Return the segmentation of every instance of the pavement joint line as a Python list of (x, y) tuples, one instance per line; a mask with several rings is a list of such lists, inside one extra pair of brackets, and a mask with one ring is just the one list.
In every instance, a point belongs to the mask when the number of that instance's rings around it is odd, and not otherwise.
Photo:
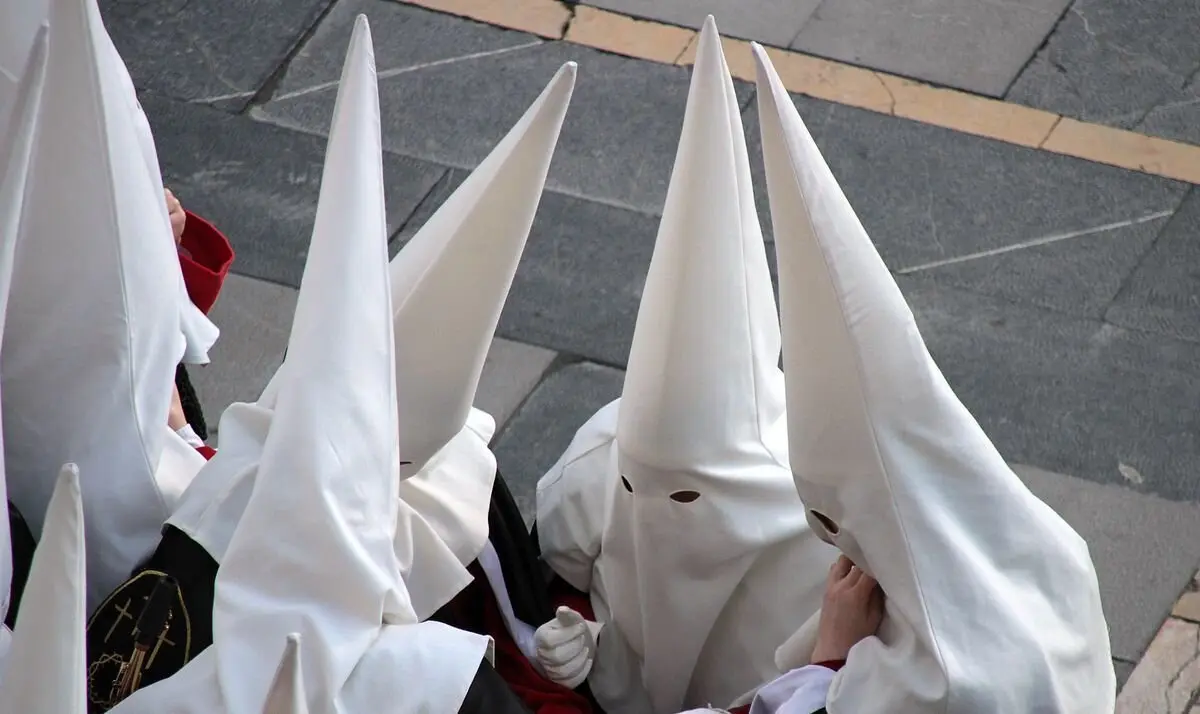
[(1057, 243), (1066, 240), (1088, 236), (1171, 217), (1177, 209), (1160, 211), (1130, 219), (1072, 231), (1057, 233), (991, 249), (927, 262), (898, 269), (893, 272), (898, 275), (906, 275), (918, 272), (1005, 254), (1015, 251)]
[[(1044, 110), (946, 88), (787, 49), (765, 47), (784, 85), (790, 92), (1020, 146), (1200, 185), (1200, 146), (1078, 120)], [(398, 0), (403, 3), (632, 58), (680, 66), (692, 65), (698, 31), (579, 4), (569, 7), (559, 0)], [(753, 83), (756, 73), (749, 42), (731, 38), (722, 38), (731, 75)]]

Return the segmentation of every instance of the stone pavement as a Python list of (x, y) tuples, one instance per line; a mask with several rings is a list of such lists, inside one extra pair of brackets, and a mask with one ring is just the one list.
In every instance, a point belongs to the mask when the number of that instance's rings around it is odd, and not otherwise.
[[(962, 399), (1012, 462), (1030, 486), (1088, 539), (1098, 570), (1121, 681), (1155, 642), (1122, 698), (1123, 713), (1185, 712), (1192, 695), (1198, 625), (1168, 616), (1200, 562), (1200, 481), (1194, 473), (1200, 449), (1200, 306), (1195, 268), (1200, 256), (1200, 148), (1187, 117), (1189, 106), (1153, 93), (1152, 76), (1165, 88), (1189, 74), (1184, 49), (1200, 65), (1200, 46), (1177, 42), (1176, 34), (1197, 26), (1190, 0), (1180, 0), (1173, 25), (1155, 1), (1121, 14), (1125, 0), (1079, 0), (1059, 22), (1065, 2), (984, 2), (966, 10), (950, 0), (859, 0), (791, 3), (760, 1), (760, 12), (721, 10), (726, 0), (604, 0), (601, 4), (694, 27), (714, 8), (722, 31), (839, 58), (838, 46), (866, 47), (874, 56), (844, 56), (863, 68), (783, 49), (773, 51), (777, 65), (821, 148), (908, 297), (932, 352)], [(314, 213), (327, 126), (354, 15), (370, 16), (380, 76), (390, 231), (397, 250), (514, 122), (563, 61), (579, 61), (579, 79), (538, 216), (488, 363), (478, 404), (498, 417), (495, 452), (527, 514), (535, 483), (591, 412), (616, 396), (682, 121), (693, 30), (549, 0), (421, 0), (450, 14), (388, 0), (170, 0), (158, 3), (100, 0), (109, 30), (130, 67), (155, 132), (167, 182), (186, 206), (216, 222), (231, 238), (239, 256), (213, 317), (224, 332), (211, 365), (194, 376), (212, 422), (228, 402), (255, 398), (281, 359)], [(738, 81), (763, 227), (769, 231), (752, 83)], [(990, 59), (978, 68), (952, 52), (922, 57), (949, 28), (962, 26)], [(892, 22), (898, 34), (922, 12), (935, 14), (927, 40), (884, 41), (861, 34)], [(1029, 55), (1050, 35), (1032, 63), (995, 59), (1008, 50), (975, 26), (990, 19)], [(745, 44), (731, 40), (726, 46), (734, 74), (750, 79)], [(792, 27), (781, 21), (807, 4), (813, 10)], [(666, 17), (671, 7), (699, 14)], [(1066, 94), (1050, 78), (1076, 88)]]

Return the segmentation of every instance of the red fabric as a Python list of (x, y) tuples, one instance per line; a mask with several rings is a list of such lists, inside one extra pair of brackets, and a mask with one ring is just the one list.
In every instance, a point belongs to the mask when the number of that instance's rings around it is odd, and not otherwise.
[(211, 460), (216, 454), (216, 450), (211, 447), (205, 445), (196, 447), (195, 446), (196, 451), (200, 453), (206, 460)]
[(543, 677), (524, 656), (507, 630), (495, 599), (484, 573), (476, 561), (467, 568), (476, 579), (446, 606), (452, 622), (481, 624), (482, 629), (495, 640), (495, 668), (514, 693), (535, 714), (593, 714), (593, 710), (586, 698)]
[(730, 710), (730, 714), (749, 714), (751, 704), (747, 704), (742, 706), (736, 707)]
[(206, 315), (216, 301), (234, 258), (234, 252), (227, 238), (210, 223), (194, 214), (185, 211), (187, 217), (179, 248), (179, 256), (183, 275), (189, 298)]

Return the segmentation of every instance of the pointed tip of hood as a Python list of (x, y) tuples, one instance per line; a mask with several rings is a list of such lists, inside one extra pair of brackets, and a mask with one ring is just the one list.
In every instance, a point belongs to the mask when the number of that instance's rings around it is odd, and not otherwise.
[(67, 463), (61, 470), (46, 514), (41, 536), (34, 554), (18, 620), (7, 658), (7, 668), (0, 691), (0, 699), (9, 710), (30, 714), (83, 714), (87, 711), (86, 686), (86, 574), (83, 511), (77, 466)]
[[(849, 463), (863, 462), (859, 473), (876, 473), (874, 432), (884, 420), (895, 426), (918, 417), (939, 420), (935, 430), (961, 432), (966, 419), (976, 431), (978, 427), (954, 397), (927, 351), (905, 299), (830, 170), (763, 49), (756, 47), (759, 112), (763, 138), (763, 151), (778, 261), (792, 463), (803, 495), (806, 483), (824, 478), (834, 485)], [(842, 437), (830, 440), (819, 424), (837, 423)]]
[[(292, 633), (287, 636), (284, 650), (269, 691), (263, 714), (308, 714), (308, 709), (303, 677), (301, 658), (301, 636), (297, 633)], [(359, 19), (366, 19), (362, 15)]]
[(568, 62), (559, 69), (539, 97), (503, 139), (394, 258), (391, 267), (399, 411), (403, 425), (400, 435), (403, 478), (413, 475), (464, 428), (477, 389), (482, 368), (536, 213), (551, 161), (574, 88), (577, 64)]
[(357, 22), (341, 78), (326, 156), (318, 207), (286, 358), (274, 380), (274, 413), (262, 450), (255, 487), (221, 564), (214, 610), (214, 643), (221, 648), (220, 678), (232, 711), (260, 711), (279, 651), (289, 633), (301, 633), (305, 648), (305, 684), (316, 698), (333, 695), (380, 629), (382, 612), (400, 612), (406, 600), (393, 549), (397, 501), (397, 431), (392, 330), (377, 85), (372, 46), (365, 21)]
[(738, 104), (714, 22), (710, 16), (701, 32), (679, 146), (634, 332), (618, 421), (618, 441), (622, 454), (646, 466), (669, 470), (705, 471), (705, 467), (749, 451), (761, 453), (762, 434), (783, 416), (783, 397), (778, 368), (779, 327), (762, 234), (754, 204), (747, 153)]

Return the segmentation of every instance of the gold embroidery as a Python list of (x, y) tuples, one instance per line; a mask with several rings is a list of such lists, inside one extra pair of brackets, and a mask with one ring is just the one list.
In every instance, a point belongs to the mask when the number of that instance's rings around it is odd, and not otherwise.
[[(141, 686), (143, 677), (149, 675), (152, 682), (183, 667), (192, 657), (191, 619), (179, 583), (162, 571), (146, 570), (136, 574), (109, 596), (93, 614), (87, 628), (103, 627), (103, 617), (114, 618), (104, 633), (102, 651), (89, 653), (95, 659), (88, 667), (88, 695), (93, 707), (103, 711), (115, 706)], [(156, 606), (160, 618), (151, 623), (143, 623), (151, 596), (157, 588), (163, 588), (153, 599), (166, 609), (165, 616)], [(165, 670), (157, 676), (148, 673), (156, 664)], [(159, 631), (142, 633), (139, 624)], [(154, 637), (139, 644), (143, 634)]]

